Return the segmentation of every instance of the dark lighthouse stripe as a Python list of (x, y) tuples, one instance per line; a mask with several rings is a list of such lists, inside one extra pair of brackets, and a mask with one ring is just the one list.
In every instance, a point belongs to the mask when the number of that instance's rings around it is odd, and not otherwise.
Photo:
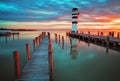
[(72, 11), (72, 32), (77, 32), (77, 28), (78, 20), (78, 14), (79, 16), (78, 8), (73, 8)]

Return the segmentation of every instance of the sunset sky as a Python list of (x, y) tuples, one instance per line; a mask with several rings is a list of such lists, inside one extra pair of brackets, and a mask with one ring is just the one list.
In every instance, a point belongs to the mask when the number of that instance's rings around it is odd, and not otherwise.
[(0, 0), (0, 28), (19, 28), (34, 29), (34, 28), (41, 29), (64, 29), (71, 28), (72, 15), (72, 8), (76, 7), (77, 8), (78, 8), (80, 13), (79, 15), (78, 24), (78, 28), (90, 28), (96, 29), (94, 28), (101, 29), (120, 29), (120, 0)]

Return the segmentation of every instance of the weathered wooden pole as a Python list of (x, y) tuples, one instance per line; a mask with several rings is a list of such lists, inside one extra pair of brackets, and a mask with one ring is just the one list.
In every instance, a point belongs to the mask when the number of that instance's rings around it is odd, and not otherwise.
[(106, 46), (107, 45), (109, 45), (109, 36), (107, 36)]
[(50, 33), (48, 31), (48, 37), (50, 41)]
[(19, 52), (17, 51), (15, 51), (13, 52), (14, 56), (15, 68), (15, 73), (17, 77), (18, 78), (19, 78), (21, 73), (20, 68), (20, 63), (19, 56)]
[(41, 36), (40, 34), (38, 38), (39, 40), (39, 46), (41, 41)]
[(99, 30), (98, 32), (98, 37), (99, 35)]
[(54, 64), (53, 60), (52, 47), (52, 42), (50, 38), (49, 43), (49, 48), (48, 46), (49, 49), (49, 53), (48, 51), (49, 57), (49, 64), (50, 66), (49, 65), (50, 71), (50, 79), (52, 80), (54, 76)]
[(38, 39), (39, 38), (35, 37), (36, 47), (37, 49), (38, 45)]
[(39, 35), (37, 38), (38, 46), (40, 45), (39, 39)]
[(55, 32), (55, 40), (57, 44), (57, 39), (58, 41), (57, 37), (57, 34)]
[(46, 32), (44, 32), (44, 36), (46, 36)]
[(30, 52), (30, 46), (27, 42), (26, 46), (27, 58), (29, 61), (31, 59)]
[(64, 36), (62, 36), (62, 42), (64, 45)]
[(120, 36), (120, 32), (117, 33), (117, 38), (119, 38)]
[(59, 46), (60, 44), (60, 34), (59, 36)]
[(33, 46), (34, 52), (36, 49), (36, 43), (34, 38), (33, 40)]

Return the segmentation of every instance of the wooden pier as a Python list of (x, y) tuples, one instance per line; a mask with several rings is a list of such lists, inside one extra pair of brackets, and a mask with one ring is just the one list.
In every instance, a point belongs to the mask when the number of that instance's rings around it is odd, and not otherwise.
[[(50, 74), (51, 72), (50, 67), (51, 69), (51, 65), (49, 61), (51, 60), (49, 56), (49, 51), (50, 53), (49, 49), (50, 45), (49, 47), (50, 40), (48, 36), (46, 36), (42, 37), (40, 36), (42, 39), (41, 41), (40, 39), (40, 45), (39, 47), (37, 46), (36, 45), (37, 49), (36, 47), (35, 51), (31, 57), (30, 61), (29, 59), (28, 61), (24, 68), (23, 69), (21, 75), (20, 73), (20, 77), (17, 77), (19, 78), (14, 81), (51, 81), (51, 74)], [(51, 47), (50, 49), (52, 49)], [(37, 41), (36, 42), (37, 44)]]
[(87, 41), (89, 41), (97, 43), (101, 43), (106, 45), (110, 45), (117, 46), (120, 44), (120, 38), (108, 36), (102, 36), (98, 35), (100, 36), (96, 35), (87, 34), (77, 33), (73, 33), (69, 32), (71, 33), (67, 33), (68, 36), (76, 38)]

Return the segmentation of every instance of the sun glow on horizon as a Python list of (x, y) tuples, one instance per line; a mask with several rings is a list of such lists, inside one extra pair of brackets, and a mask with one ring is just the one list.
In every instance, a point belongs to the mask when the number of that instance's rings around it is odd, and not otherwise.
[[(21, 29), (25, 29), (23, 28), (28, 29), (71, 29), (72, 23), (68, 21), (50, 21), (36, 22), (16, 22), (2, 21), (4, 22), (0, 22), (1, 24), (0, 23), (0, 28), (3, 28), (1, 27), (6, 28)], [(78, 25), (78, 29), (82, 28), (93, 29), (120, 29), (120, 19), (116, 19), (116, 20), (109, 22), (79, 22)]]

